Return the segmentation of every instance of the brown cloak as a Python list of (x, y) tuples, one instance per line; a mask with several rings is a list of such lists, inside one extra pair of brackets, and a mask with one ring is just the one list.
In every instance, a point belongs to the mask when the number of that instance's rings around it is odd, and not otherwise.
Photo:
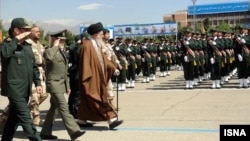
[(91, 41), (92, 40), (84, 40), (83, 45), (81, 49), (80, 56), (79, 60), (80, 64), (79, 70), (80, 74), (80, 80), (79, 78), (80, 86), (80, 96), (81, 100), (78, 111), (77, 118), (84, 121), (88, 120), (93, 121), (107, 121), (117, 116), (116, 112), (114, 111), (108, 102), (107, 97), (108, 97), (107, 92), (107, 84), (115, 70), (115, 66), (107, 58), (102, 52), (100, 49), (104, 64), (104, 76), (101, 66), (100, 62), (98, 58), (98, 55)]

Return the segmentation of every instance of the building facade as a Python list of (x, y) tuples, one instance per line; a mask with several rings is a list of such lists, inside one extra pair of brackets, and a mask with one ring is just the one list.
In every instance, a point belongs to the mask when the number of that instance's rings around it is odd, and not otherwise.
[[(179, 19), (180, 12), (176, 12), (172, 14), (168, 15), (164, 15), (164, 19), (163, 17), (164, 22), (170, 21), (172, 20), (173, 21), (180, 22), (181, 27), (186, 26), (193, 26), (195, 21), (196, 25), (197, 24), (201, 23), (205, 18), (208, 18), (211, 22), (212, 26), (216, 26), (220, 24), (222, 22), (224, 22), (232, 26), (234, 26), (238, 24), (249, 24), (250, 22), (250, 1), (245, 1), (247, 2), (236, 2), (226, 3), (214, 4), (198, 5), (188, 6), (188, 9), (185, 16), (185, 12), (182, 12), (181, 19)], [(185, 19), (187, 20), (182, 20)]]

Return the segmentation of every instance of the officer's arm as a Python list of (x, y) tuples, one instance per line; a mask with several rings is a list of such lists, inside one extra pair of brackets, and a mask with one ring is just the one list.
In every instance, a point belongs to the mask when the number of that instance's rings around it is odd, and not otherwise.
[(12, 56), (14, 53), (14, 52), (17, 48), (18, 40), (17, 38), (13, 38), (12, 40), (3, 42), (1, 45), (1, 49), (2, 55), (4, 58), (8, 58)]
[(59, 47), (55, 46), (51, 47), (53, 48), (49, 48), (45, 50), (44, 54), (44, 58), (48, 61), (52, 61), (57, 53), (59, 52)]

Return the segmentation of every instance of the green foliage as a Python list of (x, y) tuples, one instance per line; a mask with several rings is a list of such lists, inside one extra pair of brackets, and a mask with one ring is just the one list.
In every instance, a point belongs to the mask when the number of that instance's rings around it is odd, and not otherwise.
[(232, 29), (229, 24), (228, 24), (223, 21), (224, 22), (221, 22), (217, 27), (216, 25), (216, 29), (223, 31), (231, 31)]
[(205, 31), (209, 31), (210, 28), (211, 30), (211, 25), (212, 25), (210, 20), (208, 19), (210, 18), (205, 18), (203, 21), (203, 27)]

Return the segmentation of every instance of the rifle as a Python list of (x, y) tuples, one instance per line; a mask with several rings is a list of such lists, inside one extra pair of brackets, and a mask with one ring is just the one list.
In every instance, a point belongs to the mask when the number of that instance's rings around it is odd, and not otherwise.
[(181, 41), (182, 45), (186, 48), (188, 53), (192, 56), (195, 57), (195, 54), (191, 48), (187, 45), (185, 39), (184, 41), (184, 37)]
[(241, 46), (244, 53), (248, 55), (249, 55), (249, 50), (245, 44), (241, 43), (238, 37), (236, 36), (235, 35), (234, 40), (235, 40), (237, 44)]
[(211, 38), (209, 37), (208, 36), (207, 41), (209, 46), (213, 48), (214, 52), (221, 57), (222, 55), (222, 54), (218, 48), (214, 45), (213, 46), (213, 42)]

